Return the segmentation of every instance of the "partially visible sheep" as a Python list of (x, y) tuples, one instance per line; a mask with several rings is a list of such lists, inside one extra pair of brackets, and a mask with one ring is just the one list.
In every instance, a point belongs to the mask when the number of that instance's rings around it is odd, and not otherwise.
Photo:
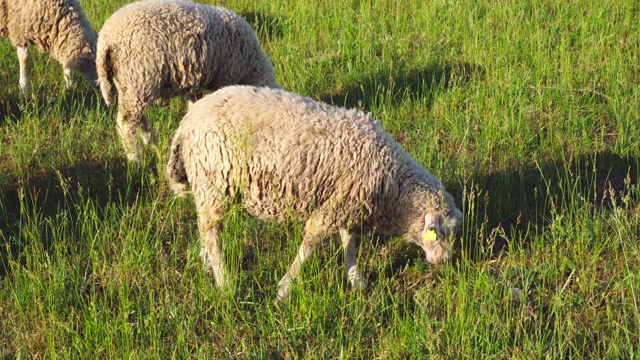
[(201, 97), (204, 91), (213, 91), (225, 86), (237, 84), (278, 87), (271, 64), (261, 48), (253, 30), (245, 20), (231, 10), (179, 0), (146, 0), (127, 5), (118, 10), (105, 23), (98, 38), (97, 65), (101, 91), (107, 104), (113, 103), (117, 92), (119, 104), (117, 120), (118, 131), (129, 160), (138, 161), (139, 153), (136, 131), (140, 127), (143, 143), (153, 142), (152, 130), (144, 115), (145, 110), (157, 99), (168, 99), (177, 95), (186, 95), (191, 101)]
[(347, 276), (353, 288), (365, 288), (365, 282), (357, 268), (354, 233), (364, 231), (399, 236), (422, 247), (429, 262), (440, 263), (449, 259), (452, 238), (461, 225), (462, 215), (440, 181), (405, 152), (383, 129), (379, 123), (360, 111), (337, 108), (281, 90), (231, 85), (197, 101), (184, 117), (173, 139), (167, 171), (174, 193), (181, 194), (190, 185), (198, 211), (202, 250), (200, 256), (212, 268), (218, 287), (227, 286), (226, 275), (217, 237), (224, 212), (233, 199), (238, 199), (250, 215), (263, 219), (282, 221), (292, 217), (306, 222), (303, 240), (297, 256), (279, 283), (278, 302), (288, 297), (290, 285), (299, 273), (301, 265), (312, 253), (321, 240), (331, 233), (339, 232), (345, 253)]
[(77, 0), (0, 0), (0, 36), (9, 37), (12, 43), (17, 49), (20, 66), (20, 72), (19, 85), (21, 92), (25, 93), (30, 91), (30, 83), (27, 66), (29, 53), (28, 44), (34, 45), (39, 51), (49, 53), (62, 65), (67, 89), (72, 83), (71, 68), (77, 69), (92, 85), (97, 86), (97, 77), (95, 64), (96, 34)]

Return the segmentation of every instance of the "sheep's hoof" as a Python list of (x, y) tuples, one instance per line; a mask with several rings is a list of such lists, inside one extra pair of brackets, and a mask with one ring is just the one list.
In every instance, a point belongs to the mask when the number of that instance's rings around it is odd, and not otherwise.
[(290, 293), (290, 289), (292, 285), (296, 280), (295, 278), (291, 279), (287, 273), (279, 282), (278, 285), (277, 296), (275, 301), (275, 305), (284, 303), (289, 297)]
[(289, 283), (285, 288), (279, 287), (278, 290), (276, 298), (273, 303), (277, 308), (280, 308), (280, 306), (287, 302), (289, 298)]
[(140, 163), (140, 156), (137, 154), (133, 154), (129, 153), (128, 155), (127, 153), (127, 160), (131, 163)]
[(31, 88), (28, 84), (26, 85), (22, 85), (22, 83), (19, 87), (20, 96), (25, 97), (29, 96), (31, 92)]
[(356, 266), (352, 266), (354, 267), (349, 268), (347, 272), (347, 278), (352, 288), (352, 289), (361, 291), (366, 289), (367, 285), (367, 283), (361, 273)]
[(233, 291), (228, 281), (228, 277), (225, 270), (223, 269), (212, 269), (216, 283), (217, 288), (224, 291), (229, 291), (227, 292), (233, 293)]
[(206, 271), (208, 272), (212, 272), (213, 268), (209, 260), (209, 256), (207, 251), (203, 246), (200, 250), (199, 255), (204, 265)]
[(176, 197), (186, 198), (188, 193), (187, 189), (187, 185), (182, 183), (172, 183), (171, 185), (171, 189)]
[(366, 290), (367, 286), (367, 284), (365, 280), (363, 279), (359, 279), (361, 280), (354, 281), (352, 284), (352, 289), (358, 291), (362, 291)]
[(160, 152), (159, 148), (157, 146), (157, 141), (155, 136), (153, 132), (149, 130), (143, 131), (145, 130), (141, 130), (141, 138), (143, 142), (144, 145), (152, 146), (154, 151), (158, 153)]
[(274, 306), (279, 309), (281, 305), (283, 305), (286, 299), (279, 296), (277, 296), (273, 303)]

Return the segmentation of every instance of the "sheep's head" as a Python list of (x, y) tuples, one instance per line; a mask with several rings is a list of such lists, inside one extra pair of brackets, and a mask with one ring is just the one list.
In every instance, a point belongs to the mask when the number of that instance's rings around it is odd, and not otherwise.
[(455, 205), (453, 197), (442, 188), (434, 192), (433, 188), (419, 186), (413, 189), (408, 188), (395, 204), (394, 208), (398, 215), (398, 232), (405, 240), (416, 244), (424, 250), (428, 261), (434, 264), (439, 264), (447, 261), (451, 256), (454, 240), (462, 222), (462, 213)]
[(88, 82), (94, 86), (98, 86), (98, 79), (96, 67), (96, 62), (95, 49), (93, 48), (87, 43), (82, 49), (80, 53), (75, 62), (74, 68), (81, 73)]
[(459, 219), (461, 218), (459, 210), (455, 209), (450, 212), (449, 216), (445, 217), (441, 211), (430, 212), (424, 215), (424, 226), (421, 233), (421, 237), (417, 242), (420, 247), (424, 249), (428, 261), (434, 264), (446, 262), (450, 257), (454, 237), (460, 225)]

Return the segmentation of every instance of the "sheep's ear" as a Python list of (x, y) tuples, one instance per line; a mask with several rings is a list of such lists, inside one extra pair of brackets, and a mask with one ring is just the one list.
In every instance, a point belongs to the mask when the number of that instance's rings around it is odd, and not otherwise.
[(424, 228), (422, 233), (422, 237), (423, 241), (428, 242), (435, 241), (442, 238), (443, 234), (443, 228), (444, 218), (441, 212), (437, 211), (435, 212), (430, 212), (425, 214), (424, 219)]
[(79, 57), (85, 59), (89, 59), (91, 60), (95, 58), (95, 54), (94, 52), (89, 45), (90, 44), (85, 44), (85, 45), (82, 49), (80, 54)]

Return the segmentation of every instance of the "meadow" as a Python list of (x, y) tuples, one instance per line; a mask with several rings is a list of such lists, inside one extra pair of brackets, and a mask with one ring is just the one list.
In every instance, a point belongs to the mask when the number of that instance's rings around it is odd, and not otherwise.
[[(0, 358), (140, 359), (199, 358), (278, 359), (525, 359), (640, 358), (640, 205), (638, 180), (640, 149), (640, 3), (634, 1), (496, 1), (348, 0), (344, 1), (222, 0), (208, 3), (227, 7), (244, 16), (253, 26), (282, 86), (291, 91), (338, 106), (359, 108), (370, 113), (415, 158), (442, 180), (465, 215), (453, 260), (443, 265), (429, 265), (420, 249), (399, 239), (364, 235), (359, 244), (359, 264), (370, 287), (364, 292), (352, 291), (347, 284), (339, 239), (328, 240), (305, 266), (288, 304), (273, 306), (278, 282), (297, 252), (303, 229), (300, 223), (277, 224), (254, 220), (235, 207), (227, 214), (221, 237), (235, 292), (220, 292), (200, 261), (195, 207), (192, 200), (173, 197), (166, 180), (165, 169), (171, 137), (187, 107), (181, 98), (151, 109), (147, 115), (158, 136), (159, 153), (147, 151), (141, 164), (128, 164), (115, 131), (115, 107), (107, 108), (99, 93), (75, 74), (76, 84), (65, 92), (61, 66), (49, 56), (32, 50), (32, 95), (19, 96), (17, 55), (7, 38), (0, 40)], [(128, 0), (80, 0), (97, 32), (107, 18)]]

